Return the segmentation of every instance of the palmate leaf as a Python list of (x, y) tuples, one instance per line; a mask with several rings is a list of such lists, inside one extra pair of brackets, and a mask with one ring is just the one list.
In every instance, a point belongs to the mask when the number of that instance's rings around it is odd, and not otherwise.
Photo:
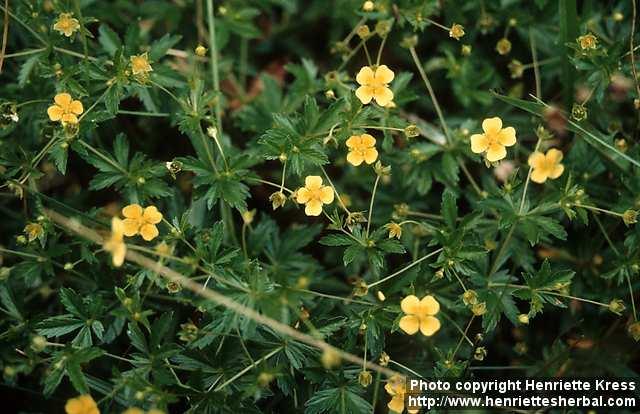
[(341, 413), (342, 414), (356, 414), (372, 412), (373, 408), (370, 403), (361, 396), (363, 392), (362, 387), (354, 386), (347, 386), (345, 385), (340, 387), (327, 389), (316, 392), (305, 404), (305, 414)]

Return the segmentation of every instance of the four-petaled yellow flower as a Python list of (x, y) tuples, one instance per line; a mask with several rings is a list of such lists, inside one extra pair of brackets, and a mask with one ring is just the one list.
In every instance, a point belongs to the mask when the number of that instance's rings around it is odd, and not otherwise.
[(490, 162), (498, 161), (506, 157), (506, 147), (516, 144), (516, 130), (512, 127), (502, 128), (502, 120), (498, 117), (484, 119), (482, 124), (483, 134), (473, 134), (470, 139), (471, 141), (471, 150), (475, 153), (486, 153), (486, 159)]
[(333, 202), (334, 198), (334, 192), (332, 187), (322, 185), (323, 179), (319, 176), (307, 176), (305, 179), (305, 186), (298, 189), (296, 199), (298, 203), (305, 204), (305, 214), (309, 216), (319, 216), (322, 211), (323, 204), (329, 204)]
[(385, 106), (393, 100), (394, 95), (388, 85), (394, 78), (394, 72), (389, 69), (386, 65), (381, 65), (374, 69), (368, 66), (361, 68), (356, 77), (357, 83), (361, 85), (356, 91), (356, 95), (363, 104), (369, 104), (373, 98), (380, 106)]
[(531, 174), (531, 180), (537, 183), (543, 183), (548, 179), (555, 179), (561, 176), (564, 170), (564, 166), (560, 163), (563, 157), (563, 153), (559, 150), (555, 149), (549, 149), (546, 154), (536, 151), (529, 156), (528, 163), (533, 170)]
[(100, 414), (100, 410), (98, 408), (96, 403), (90, 395), (82, 395), (76, 398), (69, 399), (65, 405), (65, 412), (68, 414)]
[(346, 145), (349, 149), (349, 152), (347, 156), (347, 161), (351, 164), (355, 166), (361, 165), (363, 161), (371, 165), (378, 157), (378, 152), (375, 147), (376, 139), (372, 136), (366, 133), (361, 135), (353, 135), (346, 141)]
[(71, 16), (74, 14), (71, 13), (61, 13), (58, 18), (53, 27), (53, 29), (57, 31), (61, 34), (67, 37), (71, 37), (75, 31), (77, 31), (80, 27), (79, 21)]
[(104, 240), (103, 246), (104, 250), (111, 253), (113, 265), (119, 268), (124, 262), (127, 249), (123, 239), (124, 235), (124, 224), (122, 220), (114, 216), (111, 223), (111, 233), (108, 239)]
[[(402, 413), (405, 407), (404, 403), (406, 391), (405, 378), (399, 375), (393, 375), (387, 380), (387, 384), (385, 385), (385, 389), (390, 396), (392, 397), (391, 401), (387, 405), (390, 410), (397, 413)], [(418, 410), (408, 410), (408, 412), (412, 414), (418, 412)]]
[(148, 53), (144, 53), (139, 55), (134, 55), (130, 57), (130, 62), (133, 75), (138, 76), (144, 76), (153, 70), (149, 62)]
[(125, 218), (124, 222), (124, 235), (128, 237), (134, 236), (140, 234), (146, 242), (152, 240), (159, 235), (156, 225), (162, 220), (163, 216), (154, 205), (144, 208), (137, 204), (132, 204), (122, 208), (122, 213)]
[(55, 95), (53, 105), (49, 106), (47, 113), (51, 121), (59, 121), (63, 124), (77, 124), (79, 121), (77, 116), (83, 113), (84, 109), (82, 103), (78, 100), (73, 100), (70, 94), (66, 93), (60, 93)]
[(401, 318), (398, 326), (409, 335), (414, 335), (419, 329), (424, 336), (431, 336), (440, 329), (440, 321), (434, 316), (439, 312), (440, 306), (436, 299), (430, 295), (426, 296), (421, 300), (412, 294), (403, 299), (401, 303), (401, 309), (406, 315)]

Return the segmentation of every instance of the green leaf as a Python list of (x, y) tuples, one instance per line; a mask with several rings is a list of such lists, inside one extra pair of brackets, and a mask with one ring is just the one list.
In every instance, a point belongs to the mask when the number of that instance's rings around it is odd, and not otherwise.
[(99, 35), (98, 40), (102, 47), (109, 55), (114, 56), (117, 50), (122, 47), (122, 42), (119, 36), (110, 28), (106, 24), (101, 24), (98, 31)]
[(445, 223), (449, 229), (453, 229), (456, 227), (457, 213), (457, 207), (455, 194), (451, 190), (447, 189), (443, 192), (442, 202), (442, 206), (441, 210)]

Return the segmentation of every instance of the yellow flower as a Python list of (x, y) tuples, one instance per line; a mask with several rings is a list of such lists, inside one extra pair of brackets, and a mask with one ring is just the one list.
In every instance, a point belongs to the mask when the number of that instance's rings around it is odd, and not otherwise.
[(44, 232), (44, 230), (41, 224), (37, 223), (30, 223), (25, 226), (24, 231), (28, 238), (29, 243), (30, 242), (36, 239), (41, 236)]
[(74, 14), (71, 13), (61, 13), (58, 18), (53, 27), (53, 29), (57, 31), (61, 34), (67, 37), (71, 37), (75, 31), (77, 31), (80, 27), (79, 21), (71, 16)]
[(122, 213), (125, 218), (123, 222), (124, 226), (124, 235), (128, 237), (134, 236), (139, 233), (145, 241), (153, 240), (159, 233), (156, 225), (162, 220), (163, 216), (157, 209), (155, 206), (150, 206), (143, 209), (139, 204), (132, 204), (122, 208)]
[(361, 85), (356, 91), (356, 95), (363, 104), (369, 104), (373, 98), (381, 106), (385, 106), (393, 100), (394, 95), (388, 85), (394, 78), (394, 72), (389, 69), (386, 65), (380, 65), (375, 70), (368, 66), (361, 68), (356, 77), (357, 83)]
[(465, 34), (464, 28), (462, 25), (458, 24), (453, 24), (450, 29), (449, 32), (449, 36), (454, 39), (458, 40), (464, 36)]
[(376, 139), (372, 136), (366, 133), (361, 135), (353, 135), (346, 141), (346, 145), (349, 149), (349, 152), (347, 156), (347, 161), (351, 164), (355, 166), (361, 165), (363, 161), (371, 165), (378, 157), (378, 153), (375, 147)]
[(531, 180), (537, 183), (543, 183), (548, 179), (555, 179), (561, 176), (564, 170), (564, 166), (559, 162), (563, 159), (563, 154), (560, 150), (554, 149), (549, 149), (546, 154), (546, 155), (541, 152), (537, 151), (533, 153), (529, 156), (528, 163), (533, 170), (531, 174)]
[(121, 413), (124, 414), (142, 414), (146, 413), (141, 409), (136, 407), (131, 407), (129, 408), (123, 412)]
[(362, 6), (363, 11), (369, 12), (374, 10), (375, 5), (373, 1), (365, 1)]
[(60, 93), (55, 95), (54, 100), (54, 105), (49, 106), (47, 113), (51, 121), (59, 121), (63, 124), (75, 124), (79, 123), (77, 115), (83, 114), (84, 109), (82, 103), (78, 100), (73, 100), (70, 94), (66, 93)]
[(76, 398), (69, 399), (65, 405), (65, 412), (68, 414), (100, 414), (99, 410), (96, 403), (90, 395), (82, 395)]
[(399, 324), (400, 328), (408, 334), (413, 336), (419, 329), (424, 336), (431, 336), (440, 329), (440, 321), (435, 316), (439, 311), (440, 305), (433, 296), (429, 295), (420, 300), (415, 295), (410, 295), (403, 299), (401, 303), (401, 309), (406, 315), (401, 318)]
[[(401, 413), (403, 412), (405, 407), (404, 403), (406, 391), (405, 378), (399, 375), (393, 375), (387, 380), (387, 384), (385, 385), (385, 389), (390, 396), (392, 397), (391, 401), (387, 405), (390, 410), (394, 412)], [(418, 412), (418, 410), (408, 410), (408, 412), (413, 414)]]
[(206, 55), (207, 51), (207, 49), (202, 45), (198, 45), (195, 49), (195, 54), (200, 57), (204, 57)]
[(144, 76), (153, 70), (149, 62), (148, 57), (148, 53), (144, 53), (139, 55), (134, 55), (130, 57), (130, 62), (133, 75), (139, 75)]
[(127, 248), (123, 240), (124, 232), (124, 224), (122, 220), (114, 216), (111, 223), (111, 235), (103, 244), (103, 248), (112, 255), (113, 266), (119, 267), (123, 264)]
[(484, 119), (482, 124), (483, 134), (473, 134), (470, 139), (471, 141), (471, 150), (475, 153), (486, 153), (486, 159), (490, 162), (498, 161), (506, 157), (506, 147), (516, 144), (516, 130), (512, 127), (502, 128), (502, 120), (498, 117)]
[(598, 40), (596, 36), (590, 33), (585, 35), (577, 37), (577, 41), (579, 45), (582, 50), (592, 50), (597, 48), (597, 42)]
[(497, 52), (501, 55), (505, 55), (509, 53), (511, 50), (511, 46), (512, 48), (511, 42), (506, 38), (502, 38), (497, 42), (496, 47)]
[(402, 228), (400, 224), (393, 222), (387, 224), (387, 228), (389, 232), (388, 237), (390, 238), (394, 238), (400, 239), (402, 235)]
[(334, 190), (329, 186), (322, 186), (323, 179), (319, 176), (307, 176), (305, 179), (305, 186), (298, 189), (296, 199), (298, 203), (306, 205), (305, 210), (305, 214), (309, 216), (318, 216), (321, 214), (323, 204), (329, 204), (333, 202), (334, 198)]

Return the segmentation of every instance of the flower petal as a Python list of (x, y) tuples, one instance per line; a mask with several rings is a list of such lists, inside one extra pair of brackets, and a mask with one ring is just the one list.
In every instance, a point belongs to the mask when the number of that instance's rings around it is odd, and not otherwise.
[(426, 295), (420, 302), (420, 313), (426, 315), (436, 315), (440, 309), (440, 305), (438, 301), (431, 295)]
[(360, 135), (354, 135), (347, 139), (346, 143), (345, 143), (348, 148), (358, 148), (361, 144), (362, 139)]
[(72, 124), (76, 124), (79, 122), (78, 119), (75, 114), (71, 113), (64, 113), (61, 120), (64, 123)]
[(319, 176), (307, 176), (305, 179), (305, 186), (308, 190), (312, 190), (319, 189), (322, 185), (323, 179)]
[(539, 168), (543, 167), (545, 160), (545, 156), (542, 152), (536, 151), (531, 154), (528, 159), (528, 165), (535, 169), (539, 169)]
[(77, 100), (75, 100), (71, 102), (70, 107), (70, 111), (77, 115), (78, 115), (82, 114), (84, 110), (81, 101)]
[(561, 164), (557, 164), (559, 165), (556, 165), (549, 175), (549, 178), (554, 179), (555, 179), (561, 176), (564, 171), (564, 166)]
[(376, 142), (375, 138), (369, 134), (362, 134), (361, 137), (361, 145), (366, 148), (375, 146)]
[(547, 180), (548, 176), (546, 169), (542, 168), (537, 168), (532, 171), (532, 172), (530, 177), (532, 181), (539, 184), (543, 183)]
[(361, 103), (366, 105), (366, 104), (370, 103), (374, 95), (374, 88), (370, 86), (360, 86), (356, 91), (355, 93), (357, 97), (361, 102)]
[(488, 118), (484, 120), (482, 124), (482, 128), (484, 132), (489, 134), (490, 133), (498, 134), (502, 128), (502, 120), (498, 117), (494, 117), (492, 118)]
[(137, 219), (142, 217), (143, 215), (143, 210), (142, 208), (139, 204), (135, 203), (127, 206), (122, 209), (122, 213), (124, 217), (128, 218)]
[(489, 141), (485, 134), (473, 134), (470, 139), (471, 143), (471, 148), (472, 152), (477, 153), (482, 153), (486, 151), (488, 147)]
[(354, 151), (350, 151), (347, 155), (347, 161), (351, 164), (355, 166), (357, 166), (361, 165), (364, 159), (362, 155), (361, 151), (357, 150), (352, 150)]
[(321, 201), (316, 199), (313, 199), (306, 203), (305, 210), (305, 214), (309, 216), (319, 216), (322, 212), (322, 205), (323, 205)]
[(126, 254), (126, 244), (123, 242), (117, 244), (112, 252), (112, 261), (114, 266), (117, 267), (121, 267), (124, 262), (124, 261)]
[(441, 325), (439, 320), (432, 316), (427, 316), (420, 319), (420, 330), (423, 335), (427, 336), (431, 336), (440, 329)]
[(356, 76), (356, 82), (361, 85), (369, 85), (373, 83), (375, 78), (373, 70), (369, 67), (365, 66), (360, 69), (360, 70)]
[(60, 93), (54, 96), (54, 102), (63, 108), (65, 108), (71, 104), (72, 98), (70, 94), (66, 93)]
[(124, 232), (124, 224), (123, 220), (122, 220), (117, 217), (113, 217), (111, 223), (111, 228), (112, 238), (114, 238), (122, 240)]
[(553, 148), (547, 151), (546, 156), (546, 160), (550, 163), (554, 164), (558, 164), (563, 158), (563, 152), (557, 149)]
[(417, 333), (420, 328), (420, 317), (413, 315), (406, 315), (401, 318), (399, 322), (399, 327), (405, 332), (410, 335)]
[(387, 84), (393, 81), (394, 77), (394, 72), (389, 69), (386, 65), (380, 65), (376, 70), (374, 75), (375, 81), (376, 83)]
[(310, 191), (303, 187), (297, 190), (296, 195), (296, 201), (301, 204), (303, 204), (307, 203), (310, 199), (311, 195)]
[(409, 315), (415, 314), (419, 312), (420, 300), (414, 295), (409, 295), (402, 300), (400, 305), (403, 312)]
[(486, 157), (489, 162), (493, 162), (498, 161), (506, 157), (507, 154), (506, 150), (504, 146), (496, 143), (496, 144), (489, 145), (489, 146), (486, 153)]
[(404, 409), (404, 395), (397, 395), (393, 397), (392, 397), (391, 401), (388, 404), (388, 408), (392, 411), (398, 413), (402, 413)]
[(56, 105), (52, 105), (47, 109), (47, 113), (51, 121), (60, 121), (64, 112), (60, 106)]
[(392, 101), (394, 97), (394, 95), (390, 88), (386, 87), (377, 87), (374, 91), (374, 98), (379, 105), (384, 107)]
[(158, 236), (159, 233), (157, 227), (153, 224), (145, 224), (140, 227), (140, 233), (144, 240), (147, 241), (153, 240), (154, 238)]
[(139, 233), (140, 227), (140, 221), (137, 219), (131, 219), (127, 218), (122, 221), (123, 223), (123, 234), (128, 237), (130, 237), (134, 236)]
[(320, 192), (320, 200), (325, 204), (329, 204), (333, 202), (334, 200), (334, 192), (332, 187), (328, 186), (323, 186)]
[(152, 224), (156, 224), (162, 221), (163, 215), (158, 210), (155, 206), (149, 206), (144, 209), (143, 217), (145, 222)]
[(377, 160), (378, 156), (378, 151), (374, 148), (368, 148), (363, 151), (364, 153), (364, 159), (367, 164), (371, 164)]
[(508, 127), (501, 130), (498, 135), (498, 142), (504, 146), (511, 146), (515, 144), (516, 142), (516, 132), (514, 128), (512, 127)]

